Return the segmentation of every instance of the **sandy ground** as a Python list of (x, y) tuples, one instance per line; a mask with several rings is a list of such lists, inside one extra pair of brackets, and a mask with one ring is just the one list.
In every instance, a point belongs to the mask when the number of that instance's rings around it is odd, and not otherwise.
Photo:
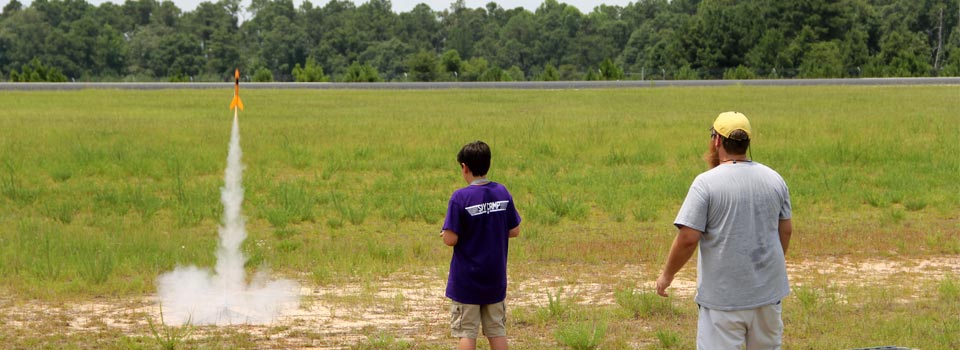
[[(301, 306), (296, 310), (281, 316), (271, 325), (252, 325), (194, 327), (191, 337), (204, 337), (222, 331), (246, 333), (266, 348), (321, 349), (346, 349), (381, 330), (415, 342), (445, 340), (448, 302), (443, 296), (445, 282), (436, 276), (417, 275), (398, 273), (383, 281), (330, 286), (301, 286)], [(0, 324), (14, 330), (11, 334), (22, 336), (45, 330), (70, 334), (89, 334), (118, 333), (133, 337), (152, 337), (147, 319), (160, 322), (156, 295), (137, 299), (99, 299), (73, 303), (53, 304), (34, 301), (16, 301), (9, 298), (0, 299)], [(918, 281), (936, 280), (946, 276), (960, 276), (960, 255), (920, 259), (878, 259), (854, 260), (838, 257), (787, 263), (793, 288), (818, 285), (845, 286), (898, 285), (907, 297), (916, 291)], [(637, 281), (640, 276), (656, 275), (649, 267), (629, 264), (614, 274), (578, 267), (579, 275), (544, 278), (513, 278), (508, 296), (508, 305), (540, 307), (547, 305), (548, 293), (585, 305), (609, 305), (615, 303), (614, 292), (619, 287), (615, 281)], [(671, 288), (672, 297), (688, 300), (694, 296), (696, 285), (694, 271), (688, 268), (678, 276)], [(635, 283), (638, 290), (652, 290), (652, 280)]]

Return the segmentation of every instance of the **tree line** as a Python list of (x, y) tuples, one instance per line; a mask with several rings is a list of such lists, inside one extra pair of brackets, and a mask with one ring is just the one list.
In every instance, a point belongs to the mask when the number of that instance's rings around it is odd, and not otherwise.
[(259, 81), (461, 81), (810, 78), (960, 76), (960, 4), (948, 0), (639, 0), (624, 6), (599, 5), (588, 13), (556, 0), (546, 0), (534, 11), (504, 8), (492, 1), (482, 8), (467, 8), (462, 0), (455, 0), (448, 9), (435, 10), (422, 3), (408, 12), (394, 12), (390, 0), (369, 0), (358, 6), (349, 0), (331, 0), (321, 7), (305, 0), (298, 9), (291, 0), (255, 0), (245, 9), (238, 0), (222, 0), (200, 3), (194, 11), (182, 11), (172, 1), (127, 0), (121, 5), (107, 2), (95, 7), (84, 0), (35, 0), (26, 8), (18, 0), (11, 0), (0, 12), (0, 81), (224, 81), (240, 66), (247, 79)]

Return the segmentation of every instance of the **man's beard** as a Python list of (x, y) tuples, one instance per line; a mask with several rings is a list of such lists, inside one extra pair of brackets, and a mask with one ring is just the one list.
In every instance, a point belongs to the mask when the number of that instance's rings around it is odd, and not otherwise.
[(712, 169), (716, 167), (720, 164), (720, 160), (718, 150), (711, 141), (707, 151), (704, 153), (703, 158), (708, 165), (708, 169)]

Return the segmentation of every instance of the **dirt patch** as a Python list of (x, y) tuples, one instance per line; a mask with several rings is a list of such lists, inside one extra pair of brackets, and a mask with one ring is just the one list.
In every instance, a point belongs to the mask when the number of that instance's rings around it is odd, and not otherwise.
[[(435, 343), (447, 341), (448, 300), (442, 296), (446, 281), (433, 274), (399, 273), (381, 281), (348, 283), (335, 286), (310, 286), (301, 288), (301, 308), (283, 315), (273, 325), (257, 326), (195, 327), (191, 337), (204, 338), (216, 334), (242, 333), (255, 340), (258, 346), (270, 348), (326, 349), (347, 349), (381, 330), (416, 343)], [(99, 299), (83, 302), (55, 304), (35, 301), (0, 300), (0, 323), (12, 331), (8, 333), (14, 342), (46, 330), (68, 334), (86, 334), (119, 333), (131, 337), (152, 337), (147, 320), (160, 321), (156, 296), (133, 299)], [(947, 256), (921, 259), (868, 259), (826, 258), (787, 263), (793, 287), (828, 284), (860, 287), (900, 285), (902, 281), (933, 281), (949, 276), (960, 276), (960, 256)], [(546, 276), (513, 276), (508, 296), (511, 307), (546, 307), (549, 294), (583, 305), (614, 305), (617, 288), (632, 288), (642, 291), (653, 291), (653, 281), (647, 281), (644, 276), (655, 276), (659, 267), (625, 265), (615, 272), (599, 271), (605, 266), (577, 266), (575, 274), (553, 274)], [(691, 300), (696, 290), (695, 270), (691, 265), (684, 269), (671, 286), (670, 293), (675, 300)]]
[(854, 259), (843, 257), (827, 257), (815, 260), (807, 260), (797, 263), (788, 262), (788, 273), (794, 285), (804, 285), (818, 280), (827, 279), (836, 286), (860, 286), (883, 285), (908, 278), (916, 282), (938, 280), (948, 276), (960, 276), (960, 256), (943, 256), (939, 257), (896, 259)]

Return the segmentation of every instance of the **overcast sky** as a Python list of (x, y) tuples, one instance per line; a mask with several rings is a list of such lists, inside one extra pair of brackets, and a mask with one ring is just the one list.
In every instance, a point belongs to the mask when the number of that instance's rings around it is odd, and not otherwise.
[[(437, 11), (449, 8), (453, 0), (392, 0), (393, 10), (398, 13), (411, 11), (418, 3), (425, 3), (432, 9)], [(558, 2), (576, 6), (582, 13), (589, 13), (595, 7), (601, 4), (625, 6), (634, 0), (558, 0)], [(544, 1), (540, 0), (494, 0), (497, 4), (506, 9), (512, 9), (518, 7), (522, 7), (533, 12)], [(182, 11), (193, 11), (200, 2), (216, 2), (208, 0), (172, 0)], [(484, 7), (491, 0), (465, 0), (465, 4), (470, 8)], [(311, 0), (314, 6), (321, 7), (327, 4), (330, 0)], [(86, 0), (96, 6), (108, 0)], [(4, 7), (11, 0), (0, 0), (0, 10)], [(26, 7), (30, 4), (32, 0), (18, 0)], [(293, 0), (297, 8), (305, 0)], [(363, 0), (353, 0), (358, 6), (367, 1)], [(109, 0), (121, 5), (125, 0)], [(250, 4), (249, 0), (243, 1), (244, 6)]]

